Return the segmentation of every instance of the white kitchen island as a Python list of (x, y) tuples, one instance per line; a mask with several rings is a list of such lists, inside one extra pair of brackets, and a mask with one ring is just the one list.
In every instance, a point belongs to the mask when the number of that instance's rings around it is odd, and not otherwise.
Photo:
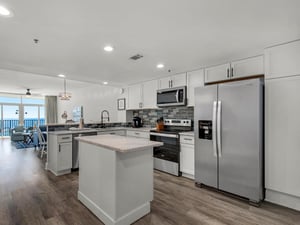
[(88, 136), (75, 138), (79, 141), (79, 156), (80, 160), (79, 181), (78, 199), (98, 217), (104, 224), (115, 225), (128, 225), (132, 223), (150, 212), (150, 203), (153, 199), (153, 147), (162, 145), (162, 143), (139, 138), (129, 137), (114, 135), (100, 135), (96, 136)]

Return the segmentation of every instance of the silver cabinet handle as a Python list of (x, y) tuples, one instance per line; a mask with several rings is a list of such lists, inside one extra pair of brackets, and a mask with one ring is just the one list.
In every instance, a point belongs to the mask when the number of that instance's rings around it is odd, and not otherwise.
[(70, 139), (70, 137), (63, 137), (61, 138), (65, 140), (66, 139)]
[(229, 68), (227, 68), (227, 78), (229, 78)]
[(61, 152), (61, 145), (59, 143), (59, 152)]
[(233, 66), (231, 69), (231, 77), (233, 77), (234, 76), (233, 71)]
[(140, 135), (140, 133), (135, 132), (135, 135)]
[(220, 101), (218, 101), (217, 114), (217, 144), (218, 154), (220, 158), (222, 156), (221, 139), (221, 124), (222, 118), (221, 118), (222, 102)]
[(171, 81), (169, 79), (169, 89), (171, 86)]
[(173, 87), (173, 80), (171, 80), (171, 87)]
[(213, 119), (212, 124), (213, 122), (212, 133), (213, 149), (213, 153), (216, 158), (217, 156), (217, 139), (216, 135), (217, 129), (216, 119), (217, 115), (217, 103), (215, 100), (213, 103), (213, 110), (212, 121)]
[(114, 132), (109, 133), (112, 134), (112, 135), (117, 133)]

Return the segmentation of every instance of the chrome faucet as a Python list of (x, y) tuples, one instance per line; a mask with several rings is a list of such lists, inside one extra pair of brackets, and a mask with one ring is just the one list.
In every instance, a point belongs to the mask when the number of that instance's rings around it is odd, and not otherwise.
[[(101, 123), (102, 127), (104, 127), (103, 120), (103, 119), (107, 119), (107, 123), (108, 122), (110, 121), (109, 112), (107, 110), (103, 110), (101, 113)], [(106, 111), (107, 116), (105, 117), (104, 118), (104, 114)]]

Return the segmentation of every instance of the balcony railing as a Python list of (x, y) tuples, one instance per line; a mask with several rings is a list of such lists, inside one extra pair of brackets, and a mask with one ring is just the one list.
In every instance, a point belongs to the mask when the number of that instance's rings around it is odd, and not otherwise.
[[(0, 134), (0, 136), (8, 136), (10, 135), (9, 130), (10, 132), (10, 129), (14, 128), (17, 126), (19, 126), (19, 120), (15, 119), (9, 119), (5, 120), (6, 119), (2, 120), (3, 123), (2, 128)], [(24, 123), (23, 123), (24, 128), (28, 128), (41, 125), (45, 125), (45, 119), (43, 119), (43, 118), (39, 120), (38, 118), (34, 118), (32, 119), (24, 119)], [(1, 126), (1, 122), (0, 124)]]

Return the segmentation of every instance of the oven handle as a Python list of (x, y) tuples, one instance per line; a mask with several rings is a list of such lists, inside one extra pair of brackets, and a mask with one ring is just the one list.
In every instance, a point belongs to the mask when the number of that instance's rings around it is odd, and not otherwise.
[(178, 140), (179, 136), (175, 134), (171, 134), (161, 133), (150, 132), (150, 135), (157, 136), (165, 137), (176, 138), (177, 138)]
[(179, 100), (179, 90), (177, 90), (176, 93), (175, 97), (176, 95), (176, 101), (178, 104)]

